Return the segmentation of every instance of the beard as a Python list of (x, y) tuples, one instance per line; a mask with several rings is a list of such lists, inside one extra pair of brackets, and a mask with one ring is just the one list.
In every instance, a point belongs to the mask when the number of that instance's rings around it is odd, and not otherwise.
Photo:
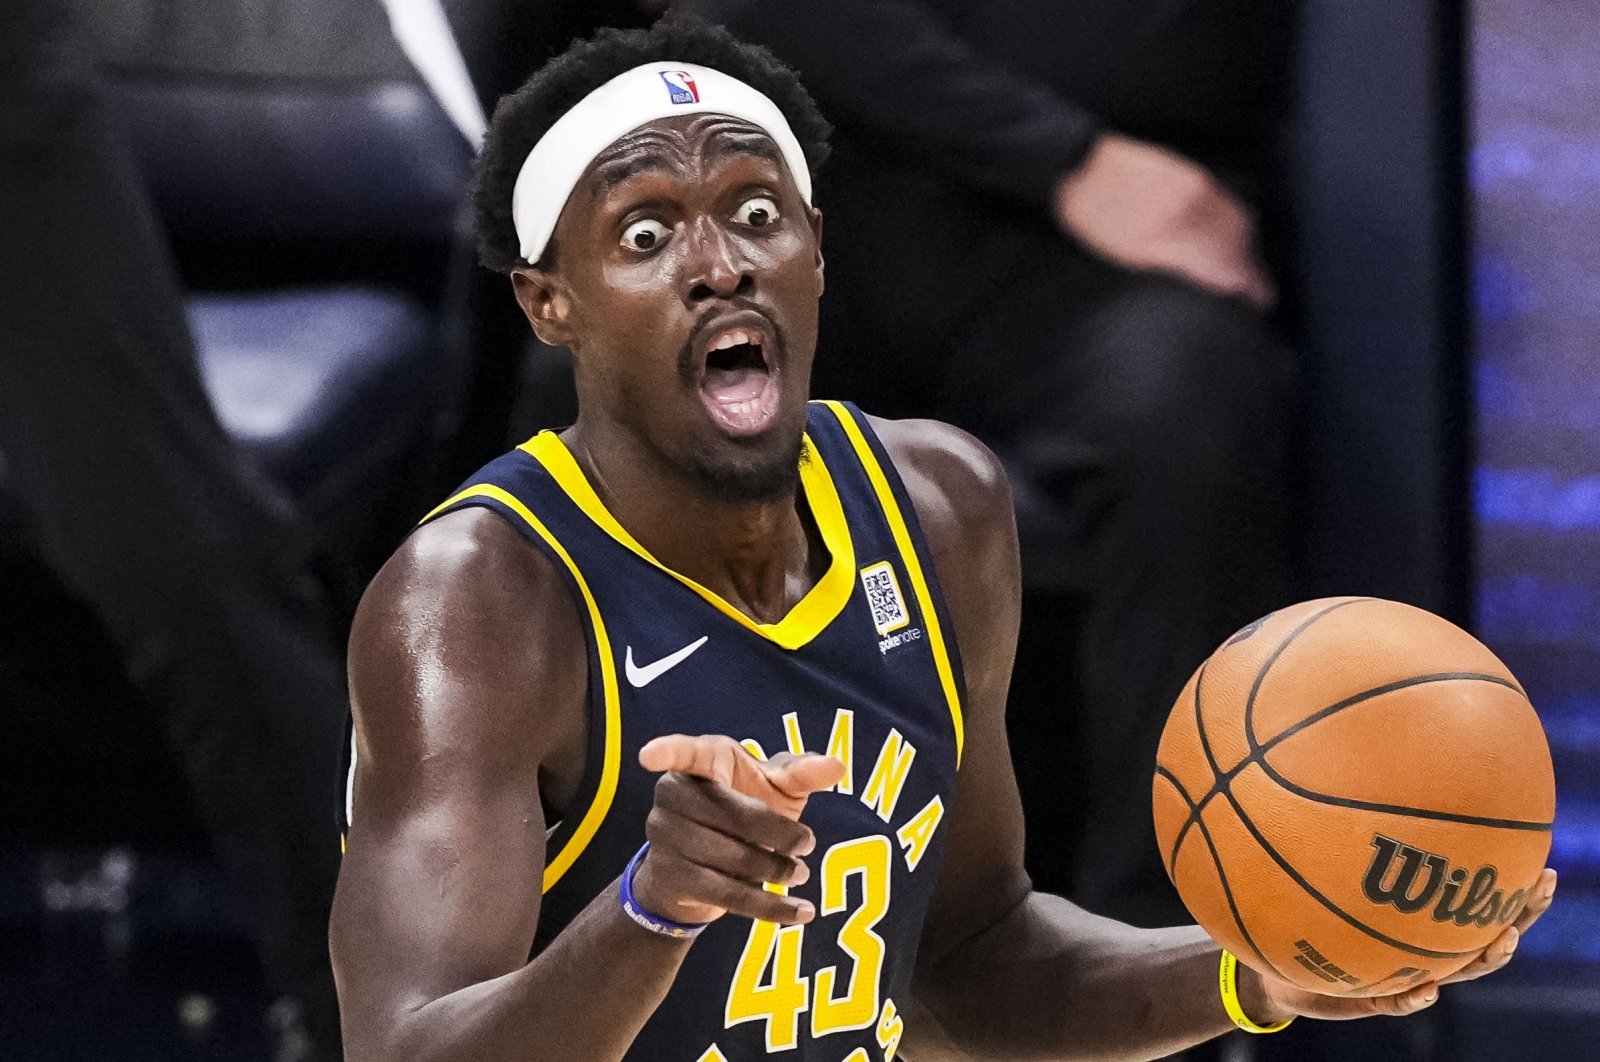
[(769, 503), (794, 497), (798, 490), (800, 464), (808, 458), (803, 435), (797, 432), (793, 438), (748, 451), (692, 454), (680, 463), (689, 476), (704, 489), (710, 497), (721, 503), (739, 505)]

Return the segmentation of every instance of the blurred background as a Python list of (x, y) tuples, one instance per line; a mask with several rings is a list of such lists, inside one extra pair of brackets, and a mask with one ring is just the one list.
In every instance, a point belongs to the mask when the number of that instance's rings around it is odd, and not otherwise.
[[(466, 195), (483, 112), (574, 36), (604, 25), (645, 25), (665, 4), (371, 0), (60, 0), (73, 75), (89, 85), (161, 244), (156, 279), (170, 276), (211, 422), (158, 404), (140, 421), (136, 403), (190, 386), (100, 375), (112, 362), (79, 343), (48, 408), (28, 390), (53, 365), (36, 330), (0, 316), (0, 390), (0, 536), (0, 1008), (0, 1059), (297, 1059), (325, 1052), (314, 960), (258, 941), (275, 926), (316, 921), (315, 894), (290, 913), (251, 892), (252, 871), (323, 882), (337, 858), (334, 767), (343, 719), (336, 676), (343, 631), (362, 587), (419, 515), (480, 463), (539, 428), (569, 423), (574, 405), (561, 355), (532, 343), (503, 279), (476, 266)], [(1600, 1036), (1600, 347), (1600, 12), (1556, 0), (1425, 0), (1385, 5), (1308, 0), (1276, 8), (1285, 32), (1256, 45), (1287, 80), (1270, 150), (1274, 186), (1257, 201), (1280, 296), (1270, 321), (1299, 354), (1292, 474), (1280, 505), (1292, 522), (1293, 597), (1367, 593), (1426, 606), (1476, 631), (1523, 680), (1549, 734), (1561, 793), (1551, 861), (1561, 874), (1559, 899), (1504, 974), (1455, 991), (1438, 1024), (1387, 1045), (1283, 1056), (1460, 1060), (1593, 1059)], [(256, 677), (223, 636), (260, 646), (250, 617), (198, 612), (152, 641), (173, 571), (267, 546), (293, 552), (304, 594), (273, 606), (310, 632)], [(0, 123), (6, 240), (21, 269), (50, 246), (91, 266), (107, 247), (59, 243), (48, 227), (52, 184), (15, 116)], [(220, 739), (185, 705), (194, 657), (244, 692), (265, 689), (314, 719), (304, 727), (245, 713), (246, 692), (217, 711), (247, 721)], [(326, 770), (326, 835), (249, 841), (247, 808)], [(137, 477), (160, 465), (193, 487), (187, 460), (227, 451), (229, 488), (177, 489), (167, 523), (146, 522)], [(1029, 660), (1050, 651), (1049, 593), (1035, 595), (1016, 678), (1019, 699), (1045, 696)], [(88, 267), (50, 285), (82, 306), (116, 304)], [(1196, 18), (1249, 19), (1249, 3), (1145, 4)], [(122, 451), (128, 424), (182, 424), (164, 443)], [(254, 536), (211, 533), (211, 520), (259, 510)], [(1066, 794), (1026, 793), (1034, 832)], [(95, 574), (144, 567), (115, 601)], [(77, 489), (120, 501), (62, 508)], [(1036, 547), (1028, 564), (1049, 570), (1048, 547)]]

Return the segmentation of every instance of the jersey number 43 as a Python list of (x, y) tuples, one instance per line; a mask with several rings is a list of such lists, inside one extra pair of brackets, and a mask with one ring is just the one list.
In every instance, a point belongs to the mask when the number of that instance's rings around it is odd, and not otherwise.
[(858, 877), (861, 900), (838, 931), (837, 945), (853, 964), (843, 973), (838, 965), (826, 966), (807, 978), (800, 969), (806, 925), (781, 927), (771, 922), (755, 921), (731, 983), (724, 1019), (728, 1027), (751, 1021), (764, 1021), (767, 1052), (785, 1051), (798, 1046), (801, 1015), (809, 1010), (811, 1038), (879, 1026), (877, 1037), (887, 1059), (892, 1059), (904, 1026), (893, 1003), (881, 1000), (881, 980), (886, 944), (875, 928), (890, 906), (892, 844), (887, 836), (875, 835), (836, 844), (821, 858), (820, 917), (847, 911), (850, 878)]

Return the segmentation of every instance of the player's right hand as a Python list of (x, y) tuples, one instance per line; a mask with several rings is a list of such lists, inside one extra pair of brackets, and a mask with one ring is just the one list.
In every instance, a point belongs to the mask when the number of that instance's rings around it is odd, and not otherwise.
[(816, 914), (809, 902), (769, 890), (768, 885), (791, 886), (806, 882), (811, 874), (802, 859), (816, 847), (813, 832), (798, 820), (810, 795), (834, 786), (844, 774), (844, 765), (834, 757), (781, 753), (762, 762), (730, 737), (670, 735), (652, 740), (640, 750), (640, 764), (647, 770), (661, 773), (645, 830), (651, 846), (633, 881), (633, 896), (647, 909), (666, 918), (687, 923), (707, 923), (729, 913), (786, 924), (808, 923)]

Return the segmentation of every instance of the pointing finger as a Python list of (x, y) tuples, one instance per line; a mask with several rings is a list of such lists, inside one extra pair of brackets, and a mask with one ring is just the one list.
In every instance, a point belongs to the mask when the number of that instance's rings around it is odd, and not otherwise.
[(829, 789), (840, 781), (846, 771), (843, 763), (835, 757), (811, 754), (782, 758), (775, 756), (761, 766), (774, 788), (792, 799), (801, 800), (813, 793)]
[(658, 772), (677, 771), (694, 775), (724, 785), (731, 785), (741, 756), (749, 757), (748, 753), (731, 738), (718, 735), (705, 735), (698, 737), (676, 734), (655, 738), (642, 747), (639, 754), (639, 762), (647, 771)]

